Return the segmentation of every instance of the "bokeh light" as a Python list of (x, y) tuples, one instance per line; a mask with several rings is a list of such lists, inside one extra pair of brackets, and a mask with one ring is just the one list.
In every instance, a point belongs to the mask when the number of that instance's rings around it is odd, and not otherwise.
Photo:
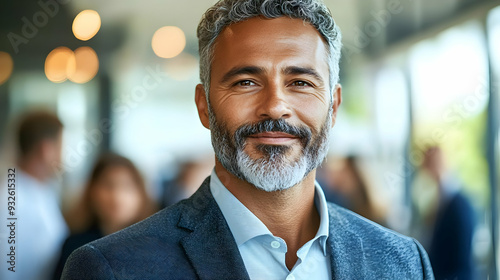
[(98, 57), (96, 53), (92, 48), (88, 47), (81, 47), (75, 50), (74, 54), (76, 65), (75, 71), (67, 77), (73, 82), (78, 83), (85, 83), (91, 80), (97, 74), (99, 67), (99, 62)]
[(8, 80), (12, 73), (13, 69), (13, 62), (12, 57), (8, 53), (0, 51), (0, 85), (4, 83)]
[(166, 26), (157, 30), (154, 34), (152, 40), (152, 46), (153, 50), (157, 56), (164, 58), (171, 58), (176, 56), (180, 54), (183, 50), (186, 44), (186, 38), (184, 32), (180, 28), (173, 26)]
[(101, 24), (101, 20), (99, 15), (96, 11), (92, 10), (84, 10), (78, 14), (75, 18), (73, 22), (72, 30), (76, 38), (83, 41), (87, 41), (96, 35), (100, 28)]
[(64, 82), (70, 76), (74, 74), (76, 66), (76, 60), (73, 51), (66, 47), (58, 47), (49, 53), (46, 59), (45, 64), (45, 73), (48, 79), (53, 82), (58, 83)]

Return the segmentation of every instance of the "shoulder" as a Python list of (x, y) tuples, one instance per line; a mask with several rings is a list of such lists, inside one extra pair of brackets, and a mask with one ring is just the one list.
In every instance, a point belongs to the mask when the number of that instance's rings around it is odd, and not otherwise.
[[(461, 193), (457, 192), (443, 202), (443, 207), (439, 210), (435, 229), (436, 235), (442, 236), (442, 238), (453, 240), (461, 240), (461, 238), (471, 238), (472, 233), (476, 224), (476, 219), (473, 207), (467, 198)], [(449, 233), (453, 231), (453, 235)]]
[(384, 227), (353, 212), (344, 208), (333, 203), (328, 202), (328, 207), (330, 219), (330, 225), (337, 227), (347, 227), (351, 230), (355, 231), (360, 235), (364, 237), (363, 239), (370, 238), (380, 239), (380, 238), (384, 239), (393, 240), (399, 242), (410, 242), (412, 239), (394, 231)]
[(170, 207), (163, 209), (142, 221), (122, 230), (110, 235), (106, 236), (91, 243), (93, 247), (111, 255), (116, 251), (120, 253), (126, 250), (123, 245), (135, 247), (134, 250), (141, 248), (146, 251), (159, 245), (165, 245), (176, 241), (182, 237), (185, 231), (177, 227), (181, 214), (188, 208), (185, 202), (181, 202)]
[(195, 278), (189, 261), (186, 257), (182, 242), (192, 231), (196, 227), (211, 215), (215, 203), (210, 195), (207, 187), (202, 187), (190, 198), (162, 210), (148, 218), (125, 229), (92, 242), (77, 249), (69, 257), (64, 268), (62, 279), (157, 279), (159, 275), (168, 275), (173, 279), (180, 277)]
[(84, 232), (70, 235), (65, 241), (63, 245), (61, 255), (61, 259), (65, 262), (66, 260), (73, 251), (86, 244), (98, 239), (102, 237), (102, 234), (97, 230), (89, 230)]
[(182, 249), (178, 244), (183, 235), (183, 230), (176, 226), (183, 207), (181, 203), (160, 211), (148, 218), (123, 230), (91, 242), (75, 250), (69, 257), (64, 267), (62, 279), (141, 279), (141, 275), (147, 267), (153, 272), (155, 267), (160, 267), (160, 262), (164, 263), (163, 268), (167, 268), (168, 264), (179, 263), (180, 268), (187, 264), (182, 264), (183, 260), (178, 257), (182, 255)]
[(62, 273), (61, 279), (114, 279), (113, 272), (106, 258), (91, 244), (87, 244), (74, 251), (69, 257)]
[(447, 210), (453, 213), (458, 213), (462, 215), (469, 214), (473, 214), (474, 210), (472, 205), (465, 195), (461, 192), (457, 192), (448, 199), (447, 204)]
[(366, 273), (366, 275), (377, 275), (381, 278), (391, 278), (398, 277), (409, 278), (414, 278), (418, 275), (422, 279), (433, 279), (431, 266), (427, 254), (423, 248), (415, 239), (408, 237), (386, 228), (337, 205), (329, 202), (330, 233), (334, 249), (345, 254), (344, 262), (339, 265), (347, 265), (346, 262), (352, 261), (363, 267), (359, 273)]

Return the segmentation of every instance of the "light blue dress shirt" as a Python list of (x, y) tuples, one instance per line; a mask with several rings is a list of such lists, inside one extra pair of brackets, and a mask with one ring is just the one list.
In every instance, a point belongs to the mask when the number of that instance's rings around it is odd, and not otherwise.
[(314, 238), (302, 246), (297, 252), (298, 259), (291, 271), (286, 267), (285, 256), (287, 249), (287, 245), (283, 239), (272, 234), (266, 226), (223, 185), (213, 169), (211, 176), (210, 191), (222, 212), (235, 239), (250, 279), (255, 280), (265, 279), (270, 280), (278, 279), (282, 280), (307, 279), (331, 279), (330, 255), (327, 251), (326, 241), (329, 234), (329, 224), (327, 203), (323, 191), (316, 181), (315, 186), (315, 204), (320, 216), (320, 226)]

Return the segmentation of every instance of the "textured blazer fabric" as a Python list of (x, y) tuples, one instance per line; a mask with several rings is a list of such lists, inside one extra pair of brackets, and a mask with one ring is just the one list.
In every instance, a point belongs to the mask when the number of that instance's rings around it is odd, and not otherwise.
[[(159, 212), (145, 220), (123, 230), (90, 243), (81, 247), (72, 253), (64, 268), (62, 279), (73, 280), (86, 279), (249, 279), (248, 275), (236, 244), (229, 228), (209, 189), (210, 176), (193, 196)], [(328, 203), (329, 213), (330, 231), (327, 243), (331, 258), (332, 278), (339, 279), (434, 279), (427, 254), (417, 241), (384, 228), (334, 204)]]

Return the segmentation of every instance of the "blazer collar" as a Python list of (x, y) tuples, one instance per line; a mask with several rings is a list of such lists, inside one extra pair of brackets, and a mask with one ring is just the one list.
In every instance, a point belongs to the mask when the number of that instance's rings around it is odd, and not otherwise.
[[(196, 193), (187, 200), (182, 211), (178, 226), (189, 231), (188, 235), (181, 240), (181, 244), (200, 279), (250, 279), (247, 272), (235, 241), (224, 217), (210, 191), (210, 176), (203, 183)], [(329, 237), (327, 241), (327, 245), (331, 259), (332, 279), (361, 279), (366, 278), (366, 257), (363, 251), (363, 241), (359, 234), (352, 230), (347, 219), (339, 213), (337, 208), (329, 203), (328, 207), (329, 217)]]
[(203, 183), (196, 193), (191, 196), (186, 202), (178, 224), (179, 227), (186, 229), (191, 232), (187, 236), (180, 240), (185, 252), (200, 279), (249, 279), (247, 272), (235, 241), (229, 228), (209, 189), (210, 176)]

